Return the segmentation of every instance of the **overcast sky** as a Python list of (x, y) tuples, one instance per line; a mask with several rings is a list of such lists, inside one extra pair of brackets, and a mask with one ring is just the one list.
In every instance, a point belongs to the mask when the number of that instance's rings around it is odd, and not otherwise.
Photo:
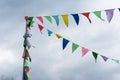
[[(22, 67), (23, 62), (22, 57), (21, 58), (23, 51), (23, 36), (25, 29), (25, 23), (24, 16), (36, 16), (57, 15), (77, 13), (90, 12), (92, 11), (111, 9), (120, 7), (119, 3), (120, 1), (118, 0), (75, 0), (71, 1), (49, 0), (1, 0), (0, 3), (0, 25), (1, 23), (0, 32), (0, 80), (4, 79), (9, 80), (13, 77), (17, 80), (22, 80), (22, 71), (23, 65)], [(58, 40), (55, 36), (48, 37), (46, 32), (44, 31), (42, 36), (40, 33), (37, 27), (38, 26), (34, 26), (31, 32), (33, 35), (31, 39), (31, 44), (35, 46), (35, 48), (30, 48), (30, 53), (32, 58), (32, 62), (30, 63), (31, 69), (30, 73), (31, 77), (31, 80), (120, 80), (120, 72), (119, 70), (120, 64), (116, 64), (116, 63), (110, 60), (106, 62), (105, 62), (99, 57), (97, 61), (97, 63), (95, 63), (94, 59), (90, 51), (86, 56), (82, 57), (81, 56), (81, 49), (76, 50), (72, 55), (71, 50), (71, 45), (69, 44), (64, 51), (63, 49), (62, 51), (62, 40)], [(113, 18), (110, 24), (109, 22), (108, 24), (105, 13), (102, 11), (102, 16), (105, 20), (104, 22), (99, 19), (94, 15), (92, 14), (90, 15), (92, 22), (92, 24), (89, 23), (87, 19), (83, 16), (80, 16), (80, 22), (78, 26), (75, 23), (72, 17), (70, 17), (69, 27), (67, 29), (63, 22), (61, 18), (60, 23), (61, 24), (57, 27), (55, 24), (51, 24), (45, 20), (45, 27), (51, 30), (56, 33), (60, 34), (67, 39), (80, 45), (88, 48), (99, 53), (111, 58), (116, 58), (120, 59), (120, 43), (119, 45), (120, 39), (120, 25), (119, 23), (120, 19), (120, 15), (119, 10), (115, 9), (114, 17)]]

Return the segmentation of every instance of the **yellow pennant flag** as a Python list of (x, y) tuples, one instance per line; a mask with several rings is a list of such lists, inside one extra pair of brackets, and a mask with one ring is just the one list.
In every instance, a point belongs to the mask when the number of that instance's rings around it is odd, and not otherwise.
[(28, 80), (31, 80), (30, 77), (31, 76), (27, 73)]
[(59, 34), (55, 34), (58, 39), (59, 39), (63, 37)]
[(68, 15), (62, 15), (62, 18), (66, 26), (68, 27)]

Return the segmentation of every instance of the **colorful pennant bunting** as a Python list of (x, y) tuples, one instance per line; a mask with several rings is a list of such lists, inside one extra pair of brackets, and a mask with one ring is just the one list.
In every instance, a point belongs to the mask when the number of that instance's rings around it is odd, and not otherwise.
[(33, 22), (34, 24), (33, 17), (31, 17), (25, 16), (26, 24), (26, 31), (23, 37), (24, 37), (24, 51), (22, 56), (24, 60), (23, 61), (24, 65), (23, 66), (23, 80), (30, 80), (30, 76), (28, 76), (28, 73), (30, 69), (29, 70), (28, 58), (31, 63), (31, 58), (29, 53), (27, 49), (30, 49), (31, 45), (28, 39), (29, 38), (31, 38), (32, 34), (31, 35), (28, 29), (32, 29), (30, 28), (33, 27)]
[(63, 51), (69, 42), (70, 41), (64, 38), (63, 39)]
[(51, 23), (52, 23), (52, 18), (49, 16), (45, 16), (46, 19)]
[(86, 55), (89, 50), (89, 49), (82, 47), (82, 56)]
[(68, 15), (62, 15), (62, 18), (66, 26), (68, 27), (68, 22), (69, 24), (68, 19)]
[(95, 62), (97, 62), (97, 60), (98, 54), (96, 52), (92, 52), (94, 59), (95, 57)]
[(90, 14), (90, 12), (85, 12), (87, 13), (82, 13), (82, 15), (84, 15), (89, 21), (91, 24), (91, 20), (89, 16)]
[(43, 18), (41, 16), (37, 16), (39, 17), (35, 17), (43, 24)]
[(105, 20), (103, 19), (102, 19), (101, 15), (101, 11), (96, 11), (94, 12), (93, 12), (97, 17), (103, 21)]
[(114, 13), (114, 9), (108, 9), (110, 10), (105, 10), (107, 17), (108, 22), (110, 22), (112, 20)]
[(79, 45), (75, 43), (72, 43), (72, 54), (79, 46)]
[(77, 25), (79, 25), (79, 15), (77, 14), (72, 14), (73, 17)]
[(54, 20), (55, 19), (57, 26), (59, 25), (59, 17), (57, 16), (53, 16)]
[[(24, 37), (24, 51), (23, 56), (24, 60), (22, 61), (24, 61), (23, 70), (24, 71), (23, 74), (23, 80), (30, 80), (30, 75), (29, 77), (28, 73), (30, 70), (29, 65), (27, 61), (28, 61), (28, 57), (31, 63), (31, 59), (30, 55), (28, 51), (30, 49), (31, 45), (28, 39), (29, 38), (31, 38), (32, 34), (30, 34), (29, 30), (32, 28), (35, 22), (34, 22), (34, 17), (30, 17), (26, 16), (25, 15), (26, 25), (26, 31), (23, 37)], [(69, 24), (69, 18), (68, 16), (70, 15), (57, 15), (55, 16), (44, 16), (50, 23), (53, 23), (52, 19), (53, 17), (58, 27), (59, 23), (60, 25), (59, 16), (61, 16), (67, 28)], [(88, 19), (91, 24), (92, 22), (90, 18), (90, 13), (92, 13), (100, 19), (104, 21), (104, 20), (101, 15), (102, 12), (100, 11), (94, 11), (92, 12), (80, 13)], [(89, 49), (82, 47), (81, 46), (82, 50), (82, 56), (84, 56), (89, 52), (87, 51), (91, 51), (94, 58), (95, 58), (95, 62), (97, 62), (97, 58), (99, 54)], [(104, 10), (106, 13), (107, 18), (108, 22), (111, 22), (112, 18), (113, 18), (114, 12), (115, 9), (107, 9), (109, 10)], [(70, 41), (68, 39), (64, 38), (59, 34), (54, 33), (56, 36), (58, 39), (62, 38), (63, 40), (62, 46), (63, 50), (64, 50)], [(76, 51), (79, 48), (77, 47), (81, 47), (79, 45), (73, 42), (72, 43), (72, 53)], [(69, 14), (72, 15), (77, 25), (79, 25), (79, 14)], [(105, 62), (109, 59), (117, 63), (119, 63), (119, 60), (115, 59), (111, 59), (105, 56), (101, 55), (100, 55)], [(43, 25), (44, 20), (43, 22), (43, 16), (38, 16), (36, 17), (35, 18), (37, 18)], [(45, 28), (42, 25), (38, 24), (38, 27), (41, 33), (41, 31)], [(47, 29), (46, 29), (48, 32), (48, 36), (51, 36), (53, 33), (52, 31)], [(117, 8), (119, 11), (120, 13), (120, 8)]]

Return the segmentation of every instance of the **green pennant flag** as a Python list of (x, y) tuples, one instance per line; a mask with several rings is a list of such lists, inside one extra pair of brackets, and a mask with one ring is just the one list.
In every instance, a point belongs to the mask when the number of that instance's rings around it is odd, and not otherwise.
[(30, 23), (28, 23), (30, 27), (33, 27), (34, 21), (33, 22), (33, 17), (29, 17), (29, 18), (28, 22)]
[(49, 16), (45, 16), (46, 19), (51, 23), (52, 23), (52, 18)]
[(25, 59), (24, 63), (24, 67), (29, 67), (29, 65), (27, 61)]
[(112, 59), (114, 62), (119, 63), (119, 60), (115, 59)]
[(102, 19), (101, 15), (101, 11), (96, 11), (94, 12), (93, 12), (97, 17), (103, 21), (105, 20), (103, 19)]
[(118, 9), (120, 13), (120, 8), (118, 8)]
[(29, 27), (33, 27), (34, 21), (32, 21), (34, 20), (30, 21), (29, 25), (31, 26)]
[(80, 46), (78, 44), (72, 43), (72, 53)]
[(97, 62), (97, 60), (98, 54), (96, 52), (92, 52), (94, 59), (95, 57), (95, 62)]

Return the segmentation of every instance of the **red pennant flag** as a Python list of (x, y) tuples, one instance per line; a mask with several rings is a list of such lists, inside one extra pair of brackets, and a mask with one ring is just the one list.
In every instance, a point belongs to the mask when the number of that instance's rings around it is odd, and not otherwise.
[(25, 72), (29, 73), (28, 72), (30, 71), (30, 68), (29, 67), (25, 67)]
[(84, 15), (89, 21), (91, 24), (91, 19), (89, 18), (90, 12), (85, 12), (87, 13), (82, 13), (82, 15)]
[(38, 29), (39, 27), (40, 33), (42, 31), (44, 27), (42, 25), (38, 24)]
[(41, 16), (37, 16), (39, 17), (35, 17), (41, 22), (42, 22), (43, 25), (43, 18)]

